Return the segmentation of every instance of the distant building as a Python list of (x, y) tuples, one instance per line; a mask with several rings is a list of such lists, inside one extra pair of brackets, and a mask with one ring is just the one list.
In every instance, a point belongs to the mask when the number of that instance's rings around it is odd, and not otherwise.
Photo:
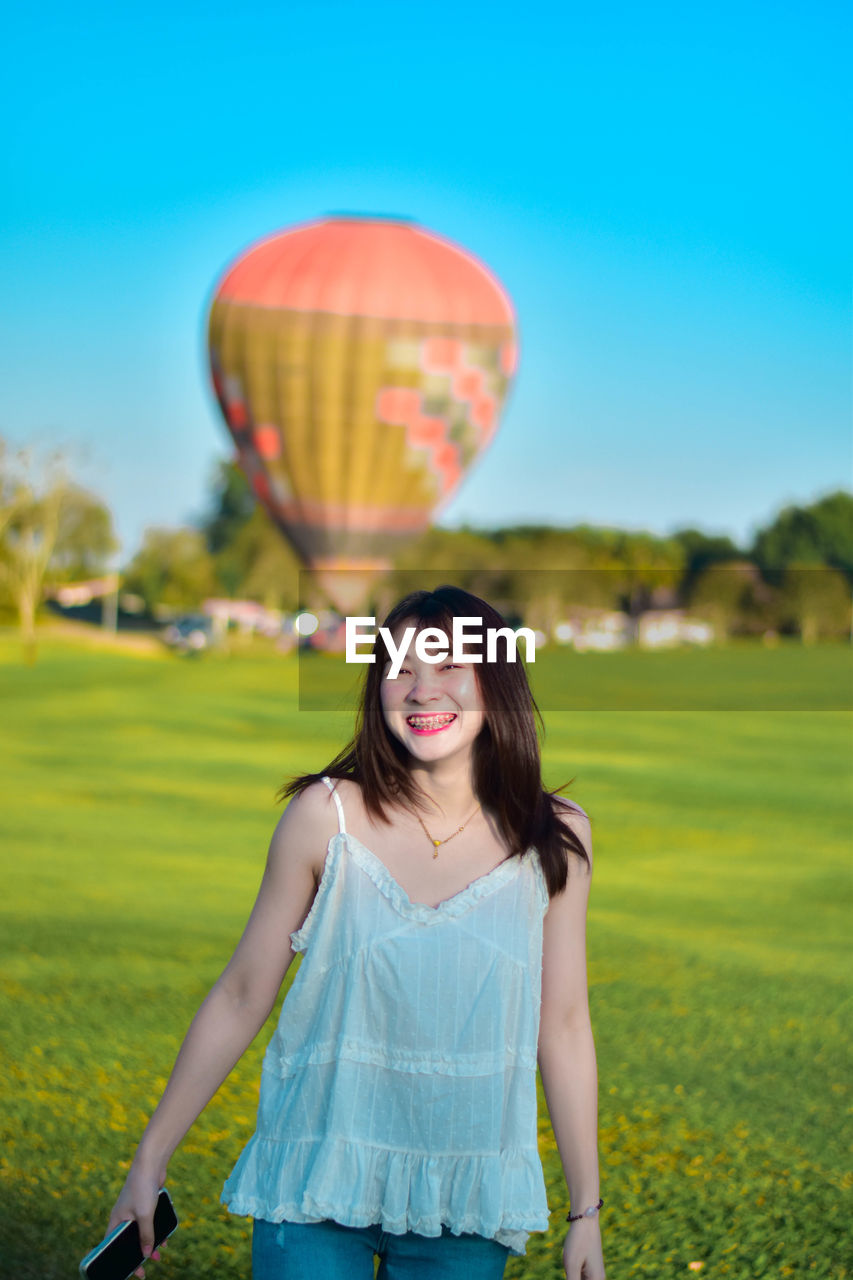
[(78, 607), (90, 604), (93, 600), (115, 592), (118, 584), (117, 574), (112, 574), (105, 577), (72, 583), (61, 584), (44, 588), (44, 594), (46, 598), (55, 600), (64, 608)]
[(636, 618), (636, 641), (639, 646), (645, 648), (673, 647), (682, 644), (707, 645), (713, 643), (715, 636), (714, 627), (708, 621), (686, 616), (684, 610), (676, 609), (658, 609), (645, 611)]
[(633, 644), (646, 648), (672, 647), (683, 644), (706, 645), (713, 643), (715, 636), (714, 627), (707, 621), (686, 615), (685, 610), (673, 608), (655, 608), (647, 610), (632, 619), (628, 613), (583, 606), (577, 606), (568, 610), (565, 618), (554, 627), (553, 638), (560, 644), (572, 645), (579, 653), (586, 650), (609, 651), (621, 649)]
[(202, 612), (213, 620), (215, 632), (220, 638), (232, 624), (243, 634), (252, 634), (257, 633), (269, 636), (279, 636), (284, 628), (284, 616), (281, 611), (269, 609), (255, 601), (220, 598), (212, 598), (204, 601), (202, 605)]
[(568, 610), (565, 618), (554, 627), (554, 637), (559, 643), (572, 645), (577, 651), (594, 650), (611, 650), (623, 648), (630, 643), (632, 636), (631, 621), (627, 613), (585, 606), (575, 606)]

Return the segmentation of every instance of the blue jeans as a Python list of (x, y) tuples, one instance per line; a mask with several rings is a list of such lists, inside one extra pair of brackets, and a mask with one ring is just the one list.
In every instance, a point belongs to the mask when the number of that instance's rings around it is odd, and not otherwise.
[(256, 1218), (253, 1225), (252, 1280), (374, 1280), (374, 1254), (381, 1258), (376, 1280), (502, 1280), (509, 1252), (508, 1247), (488, 1238), (474, 1234), (455, 1235), (445, 1225), (440, 1236), (428, 1237), (412, 1232), (397, 1235), (383, 1231), (379, 1224), (361, 1228), (345, 1226), (330, 1220), (314, 1223), (274, 1223)]

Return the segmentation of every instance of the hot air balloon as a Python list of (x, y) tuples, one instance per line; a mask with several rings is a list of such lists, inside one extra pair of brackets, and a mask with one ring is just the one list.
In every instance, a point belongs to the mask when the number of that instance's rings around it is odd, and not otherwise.
[(209, 349), (213, 386), (241, 465), (258, 499), (342, 612), (353, 600), (341, 570), (389, 569), (398, 548), (424, 530), (494, 434), (517, 358), (513, 306), (498, 280), (477, 258), (448, 240), (403, 219), (345, 215), (300, 225), (256, 242), (228, 268), (215, 291), (209, 318)]

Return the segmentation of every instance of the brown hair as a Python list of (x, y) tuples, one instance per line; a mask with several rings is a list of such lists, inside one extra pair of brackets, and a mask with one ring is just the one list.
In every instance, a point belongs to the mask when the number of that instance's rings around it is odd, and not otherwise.
[[(514, 857), (536, 847), (551, 896), (565, 888), (570, 854), (577, 854), (589, 865), (589, 857), (580, 839), (559, 817), (562, 807), (555, 797), (571, 783), (564, 784), (552, 794), (543, 789), (537, 724), (544, 733), (543, 720), (531, 692), (523, 662), (508, 660), (507, 646), (499, 639), (495, 660), (478, 664), (477, 677), (486, 720), (473, 745), (473, 788), (480, 803), (493, 813)], [(280, 800), (295, 795), (325, 775), (358, 782), (367, 812), (383, 821), (389, 821), (385, 809), (402, 800), (417, 808), (424, 800), (408, 769), (408, 751), (387, 728), (379, 696), (386, 666), (391, 658), (380, 633), (374, 645), (375, 662), (368, 664), (357, 713), (355, 733), (349, 744), (320, 772), (301, 775), (279, 789)], [(485, 601), (457, 587), (445, 584), (432, 591), (420, 590), (405, 596), (389, 613), (382, 625), (391, 633), (403, 623), (439, 627), (450, 636), (454, 617), (479, 618), (483, 632), (507, 626), (500, 614)], [(470, 655), (477, 652), (477, 642), (466, 639), (466, 652)]]

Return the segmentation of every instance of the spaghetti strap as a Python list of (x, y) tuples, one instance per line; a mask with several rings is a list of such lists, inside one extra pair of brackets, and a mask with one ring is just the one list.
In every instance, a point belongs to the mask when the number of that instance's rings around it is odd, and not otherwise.
[(340, 798), (337, 793), (336, 784), (327, 776), (323, 776), (322, 781), (326, 784), (334, 799), (338, 814), (339, 824), (339, 833), (344, 834), (346, 831), (343, 806)]

